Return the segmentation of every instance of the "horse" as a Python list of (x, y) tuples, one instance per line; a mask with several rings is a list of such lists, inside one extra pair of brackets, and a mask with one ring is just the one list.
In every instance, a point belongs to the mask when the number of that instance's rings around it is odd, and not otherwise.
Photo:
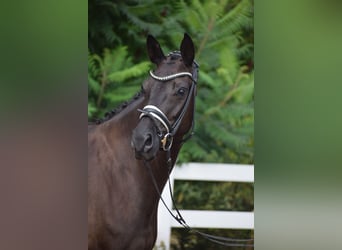
[[(184, 141), (192, 132), (194, 124), (194, 115), (198, 64), (194, 61), (195, 51), (193, 42), (188, 34), (184, 34), (180, 47), (180, 51), (174, 51), (165, 56), (158, 41), (152, 36), (148, 34), (146, 43), (148, 55), (152, 63), (156, 65), (155, 70), (151, 70), (147, 79), (142, 83), (141, 90), (129, 101), (122, 104), (119, 108), (108, 113), (96, 123), (88, 126), (88, 250), (151, 250), (155, 243), (157, 235), (157, 212), (160, 195), (157, 189), (162, 190), (175, 163), (179, 152)], [(155, 181), (151, 181), (151, 173)]]

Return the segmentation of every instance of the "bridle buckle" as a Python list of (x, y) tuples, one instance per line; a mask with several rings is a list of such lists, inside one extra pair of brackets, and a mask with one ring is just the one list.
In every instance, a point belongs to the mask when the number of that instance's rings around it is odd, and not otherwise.
[(168, 133), (166, 134), (165, 134), (163, 138), (161, 140), (162, 147), (164, 151), (169, 151), (171, 149), (173, 141), (173, 137), (172, 134)]

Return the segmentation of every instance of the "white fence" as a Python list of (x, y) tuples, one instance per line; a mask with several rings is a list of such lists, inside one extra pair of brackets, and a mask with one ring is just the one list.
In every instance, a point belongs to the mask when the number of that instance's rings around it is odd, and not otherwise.
[[(220, 164), (196, 163), (190, 163), (174, 168), (170, 177), (172, 188), (174, 184), (174, 180), (208, 181), (231, 182), (254, 182), (254, 165)], [(254, 212), (221, 211), (212, 211), (180, 210), (180, 212), (189, 226), (195, 228), (207, 228), (230, 229), (254, 229)], [(158, 233), (156, 246), (165, 245), (167, 250), (169, 249), (170, 245), (171, 228), (182, 227), (178, 222), (173, 219), (161, 202), (160, 201), (158, 211)], [(172, 203), (167, 183), (165, 187), (162, 195), (167, 205), (172, 209)]]

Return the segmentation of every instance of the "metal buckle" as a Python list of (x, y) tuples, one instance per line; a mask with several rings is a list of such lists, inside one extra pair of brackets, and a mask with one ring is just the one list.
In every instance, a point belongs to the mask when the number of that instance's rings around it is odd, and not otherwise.
[(169, 151), (171, 148), (173, 141), (173, 136), (169, 133), (168, 133), (164, 135), (163, 139), (161, 139), (162, 147), (164, 151)]

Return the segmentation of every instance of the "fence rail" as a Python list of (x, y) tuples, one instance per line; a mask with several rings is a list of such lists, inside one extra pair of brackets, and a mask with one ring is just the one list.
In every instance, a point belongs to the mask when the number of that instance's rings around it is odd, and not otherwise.
[[(175, 180), (206, 181), (231, 182), (243, 182), (254, 183), (254, 165), (226, 164), (193, 163), (190, 163), (175, 167), (171, 174), (170, 178), (172, 189), (173, 189)], [(207, 228), (230, 229), (254, 229), (254, 212), (222, 211), (184, 210), (180, 210), (180, 212), (189, 226), (195, 228)], [(158, 211), (158, 233), (156, 245), (158, 246), (163, 242), (167, 250), (169, 249), (170, 245), (171, 228), (181, 227), (170, 215), (161, 202), (160, 201)], [(162, 194), (163, 198), (168, 206), (172, 209), (172, 203), (169, 191), (167, 185), (166, 185)]]

